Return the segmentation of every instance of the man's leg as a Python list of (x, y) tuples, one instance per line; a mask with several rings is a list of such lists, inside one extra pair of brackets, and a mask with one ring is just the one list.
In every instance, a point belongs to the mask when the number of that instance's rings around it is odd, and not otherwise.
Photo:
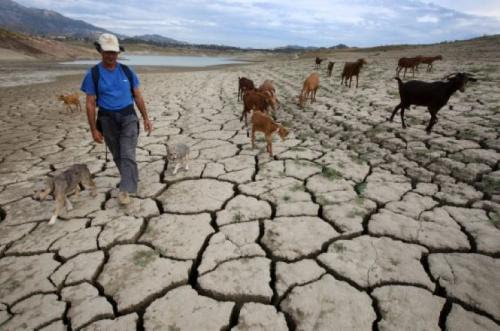
[(136, 161), (136, 149), (138, 138), (138, 120), (137, 115), (134, 114), (121, 117), (120, 121), (121, 126), (119, 142), (120, 148), (120, 156), (119, 154), (121, 168), (120, 171), (121, 175), (121, 179), (119, 187), (122, 192), (134, 193), (137, 192), (138, 180), (138, 169)]
[(105, 142), (111, 153), (113, 157), (115, 164), (120, 172), (121, 174), (120, 165), (120, 129), (113, 115), (109, 116), (102, 116), (99, 118), (103, 132)]

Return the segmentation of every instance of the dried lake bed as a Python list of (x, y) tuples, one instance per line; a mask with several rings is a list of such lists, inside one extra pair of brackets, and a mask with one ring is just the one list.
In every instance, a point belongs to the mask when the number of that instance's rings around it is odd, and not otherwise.
[[(340, 53), (330, 59), (336, 62), (331, 79), (326, 76), (326, 64), (319, 71), (321, 80), (316, 102), (300, 109), (296, 103), (304, 78), (314, 70), (313, 59), (269, 61), (250, 65), (184, 72), (139, 70), (144, 96), (156, 130), (148, 137), (141, 130), (138, 152), (141, 188), (129, 207), (123, 208), (116, 203), (117, 170), (112, 161), (105, 162), (104, 146), (92, 143), (84, 113), (67, 113), (55, 96), (79, 90), (80, 78), (78, 71), (49, 83), (0, 88), (0, 306), (0, 328), (72, 329), (97, 330), (104, 328), (127, 330), (179, 329), (184, 330), (328, 330), (416, 329), (429, 330), (500, 330), (500, 65), (494, 57), (475, 57), (473, 50), (469, 57), (448, 51), (429, 74), (421, 67), (416, 78), (431, 81), (457, 71), (473, 72), (480, 82), (469, 85), (464, 93), (456, 92), (438, 115), (439, 121), (429, 136), (425, 132), (429, 111), (419, 106), (406, 112), (407, 129), (402, 129), (398, 115), (393, 123), (386, 121), (399, 99), (394, 73), (399, 52)], [(252, 149), (240, 117), (243, 105), (237, 101), (237, 79), (243, 75), (258, 83), (273, 78), (282, 107), (273, 115), (292, 132), (284, 143), (276, 138), (273, 143), (274, 159), (265, 154), (264, 141), (258, 134), (257, 149)], [(89, 165), (100, 193), (94, 198), (86, 191), (71, 199), (75, 208), (53, 226), (48, 226), (53, 201), (37, 202), (31, 196), (39, 180), (76, 162)], [(189, 170), (174, 174), (166, 159), (166, 144), (189, 143), (192, 159)], [(369, 64), (362, 70), (358, 89), (339, 86), (343, 61), (365, 57)]]

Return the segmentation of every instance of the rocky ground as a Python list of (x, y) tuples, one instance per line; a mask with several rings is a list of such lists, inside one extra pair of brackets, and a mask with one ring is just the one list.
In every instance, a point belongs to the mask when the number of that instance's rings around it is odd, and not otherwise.
[[(139, 191), (129, 207), (119, 207), (116, 198), (117, 170), (113, 163), (105, 161), (104, 147), (91, 142), (84, 114), (67, 114), (55, 96), (79, 87), (78, 79), (0, 90), (1, 159), (0, 166), (0, 329), (4, 330), (333, 330), (500, 330), (500, 64), (469, 59), (439, 61), (433, 73), (418, 72), (418, 77), (430, 81), (460, 69), (475, 73), (480, 82), (469, 86), (465, 93), (456, 93), (438, 115), (439, 120), (430, 136), (423, 131), (430, 115), (421, 107), (406, 112), (409, 128), (402, 130), (399, 115), (392, 124), (385, 120), (399, 100), (394, 74), (395, 59), (372, 53), (360, 77), (359, 89), (339, 86), (341, 59), (337, 59), (333, 77), (327, 78), (323, 67), (317, 102), (300, 110), (295, 102), (305, 77), (313, 70), (312, 60), (264, 63), (215, 71), (141, 75), (144, 93), (156, 129), (150, 137), (141, 132), (138, 154), (141, 181)], [(292, 131), (286, 141), (273, 140), (274, 159), (267, 156), (262, 135), (257, 138), (258, 149), (252, 150), (239, 118), (243, 104), (237, 102), (237, 77), (244, 75), (259, 83), (266, 79), (275, 80), (282, 107), (274, 116)], [(92, 198), (86, 190), (78, 197), (70, 197), (75, 209), (64, 213), (54, 227), (47, 224), (54, 201), (37, 202), (31, 194), (43, 177), (77, 162), (89, 165), (100, 193)], [(166, 145), (180, 142), (191, 145), (190, 170), (172, 174), (172, 165), (165, 160)]]

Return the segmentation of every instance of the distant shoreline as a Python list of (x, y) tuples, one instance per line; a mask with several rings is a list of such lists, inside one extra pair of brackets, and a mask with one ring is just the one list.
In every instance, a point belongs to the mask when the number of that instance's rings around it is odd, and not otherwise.
[[(74, 77), (82, 77), (91, 65), (62, 64), (58, 61), (37, 60), (31, 61), (26, 60), (22, 61), (2, 61), (0, 57), (0, 88), (8, 88), (38, 84), (50, 83), (62, 79)], [(139, 74), (144, 73), (167, 73), (188, 72), (217, 70), (234, 67), (250, 65), (251, 62), (247, 63), (225, 64), (202, 67), (187, 67), (165, 66), (153, 66), (133, 65), (134, 70)], [(101, 61), (96, 58), (95, 63)]]

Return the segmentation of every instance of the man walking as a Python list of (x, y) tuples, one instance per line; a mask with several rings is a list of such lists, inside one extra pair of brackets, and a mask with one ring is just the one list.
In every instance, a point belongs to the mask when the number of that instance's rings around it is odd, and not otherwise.
[[(86, 106), (88, 121), (93, 139), (96, 143), (102, 143), (103, 139), (110, 150), (121, 177), (119, 188), (118, 201), (124, 205), (130, 203), (129, 193), (136, 193), (138, 184), (138, 169), (136, 161), (136, 149), (139, 130), (139, 121), (134, 108), (134, 100), (142, 116), (145, 131), (151, 133), (152, 127), (139, 86), (139, 81), (136, 74), (128, 67), (117, 62), (118, 55), (121, 50), (117, 37), (111, 34), (105, 33), (100, 36), (95, 44), (102, 58), (101, 62), (87, 72), (80, 89), (86, 94)], [(96, 107), (99, 109), (96, 120)]]

